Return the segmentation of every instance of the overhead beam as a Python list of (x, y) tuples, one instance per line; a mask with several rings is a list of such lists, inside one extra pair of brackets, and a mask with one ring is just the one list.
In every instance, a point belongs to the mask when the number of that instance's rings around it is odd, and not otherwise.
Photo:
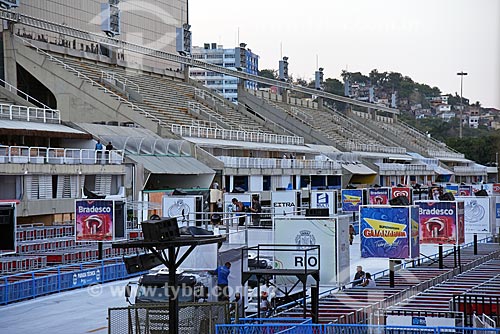
[(182, 56), (177, 54), (150, 48), (140, 45), (119, 40), (94, 33), (48, 21), (23, 14), (10, 11), (6, 9), (0, 8), (0, 18), (7, 21), (21, 24), (35, 28), (60, 34), (70, 37), (88, 41), (122, 49), (140, 54), (207, 70), (223, 74), (245, 80), (249, 80), (264, 84), (278, 87), (289, 90), (317, 96), (361, 107), (374, 109), (394, 114), (399, 114), (399, 110), (383, 106), (361, 101), (311, 88), (291, 84), (287, 82), (266, 78), (236, 70), (230, 69), (194, 59), (188, 56)]

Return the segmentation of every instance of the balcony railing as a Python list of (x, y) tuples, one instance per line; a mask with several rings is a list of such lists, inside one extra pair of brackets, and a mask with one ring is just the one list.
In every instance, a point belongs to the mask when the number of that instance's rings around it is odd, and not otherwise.
[(289, 169), (293, 168), (298, 169), (314, 169), (332, 171), (341, 171), (341, 164), (336, 161), (326, 160), (328, 161), (320, 160), (287, 159), (261, 158), (239, 157), (220, 156), (216, 157), (223, 162), (226, 168), (268, 168), (274, 169), (278, 168)]
[(380, 171), (393, 171), (416, 172), (428, 172), (432, 173), (434, 169), (433, 166), (420, 164), (407, 164), (387, 163), (379, 163), (375, 164), (378, 165)]
[(447, 151), (429, 150), (427, 151), (428, 155), (429, 155), (436, 158), (457, 158), (462, 159), (465, 157), (464, 154), (460, 153), (456, 153)]
[(455, 166), (454, 165), (453, 170), (455, 173), (468, 174), (487, 174), (487, 167), (479, 166)]
[(353, 151), (370, 152), (388, 153), (395, 154), (406, 154), (406, 148), (400, 147), (387, 146), (375, 144), (362, 144), (353, 142), (349, 142), (345, 144), (345, 147), (349, 150)]
[(119, 150), (105, 151), (90, 149), (58, 148), (37, 147), (19, 146), (8, 146), (0, 145), (0, 163), (21, 163), (44, 164), (123, 164), (123, 151)]
[(48, 109), (47, 108), (29, 107), (17, 105), (5, 104), (0, 104), (0, 118), (12, 120), (29, 121), (41, 122), (46, 123), (61, 123), (60, 114), (58, 110)]
[(183, 137), (188, 137), (205, 138), (226, 140), (241, 141), (264, 143), (282, 144), (291, 145), (304, 145), (304, 137), (281, 135), (260, 132), (256, 132), (233, 130), (218, 128), (212, 128), (186, 125), (172, 124), (172, 132)]

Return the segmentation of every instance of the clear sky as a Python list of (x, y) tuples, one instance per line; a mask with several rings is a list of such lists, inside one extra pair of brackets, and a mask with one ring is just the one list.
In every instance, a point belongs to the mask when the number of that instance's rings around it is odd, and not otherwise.
[(231, 0), (189, 0), (189, 13), (194, 45), (202, 46), (206, 42), (217, 42), (227, 48), (236, 46), (238, 40), (260, 56), (259, 69), (277, 69), (280, 56), (289, 56), (289, 72), (295, 77), (313, 80), (317, 58), (318, 66), (325, 68), (325, 78), (339, 78), (342, 70), (367, 74), (374, 68), (381, 72), (400, 72), (417, 82), (439, 87), (443, 93), (460, 94), (460, 78), (456, 73), (462, 71), (467, 72), (463, 85), (463, 94), (473, 102), (480, 101), (483, 106), (500, 109), (500, 0), (311, 0), (307, 1), (289, 0), (255, 0), (251, 1)]

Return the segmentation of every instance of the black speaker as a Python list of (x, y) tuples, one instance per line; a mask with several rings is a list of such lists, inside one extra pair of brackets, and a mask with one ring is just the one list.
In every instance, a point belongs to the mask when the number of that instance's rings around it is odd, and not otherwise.
[(308, 208), (310, 209), (306, 209), (305, 214), (306, 217), (328, 217), (329, 215), (329, 208)]
[(443, 194), (438, 197), (439, 200), (442, 201), (453, 201), (455, 200), (454, 196), (451, 192), (447, 192)]
[(405, 196), (398, 196), (389, 200), (389, 204), (392, 206), (406, 206), (410, 205), (409, 199)]
[(486, 190), (482, 189), (483, 190), (480, 190), (474, 193), (476, 195), (474, 196), (480, 197), (484, 197), (488, 196), (488, 194)]
[(177, 218), (167, 218), (169, 219), (151, 220), (143, 221), (141, 224), (144, 237), (144, 241), (165, 241), (180, 237), (179, 229), (177, 222)]
[(123, 258), (125, 265), (127, 273), (131, 274), (143, 271), (146, 271), (151, 269), (162, 264), (162, 260), (153, 254), (140, 254), (142, 255), (131, 256)]
[(126, 228), (126, 211), (125, 202), (121, 201), (115, 201), (114, 206), (115, 223), (114, 232), (114, 237), (115, 239), (119, 239), (126, 238), (125, 232)]

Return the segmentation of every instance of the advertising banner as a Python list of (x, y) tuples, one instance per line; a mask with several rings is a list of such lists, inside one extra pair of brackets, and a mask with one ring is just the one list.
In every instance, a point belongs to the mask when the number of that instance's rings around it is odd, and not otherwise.
[(464, 235), (464, 223), (463, 202), (447, 201), (419, 201), (416, 203), (420, 208), (419, 212), (420, 216), (420, 243), (425, 244), (450, 244), (454, 245), (463, 243)]
[(385, 205), (389, 204), (389, 200), (390, 190), (389, 188), (370, 188), (368, 190), (369, 204), (374, 205)]
[(196, 220), (196, 196), (162, 196), (162, 210), (164, 217), (168, 217), (170, 218), (177, 217), (178, 225), (181, 226), (187, 226), (190, 221), (192, 226)]
[(372, 257), (399, 259), (406, 259), (411, 257), (411, 248), (417, 249), (410, 245), (412, 241), (418, 241), (418, 238), (412, 239), (410, 233), (414, 231), (412, 226), (411, 219), (417, 217), (409, 211), (411, 207), (383, 206), (361, 206), (360, 211), (360, 220), (361, 224), (360, 228), (361, 242), (361, 257), (367, 258)]
[(420, 234), (419, 227), (420, 229), (419, 220), (419, 206), (411, 206), (410, 209), (411, 224), (410, 245), (410, 258), (418, 258), (420, 255)]
[(341, 192), (342, 210), (344, 213), (347, 212), (357, 212), (359, 211), (359, 207), (363, 204), (363, 190), (361, 189), (342, 189)]
[(445, 192), (449, 192), (455, 196), (458, 196), (459, 189), (459, 185), (446, 185), (445, 188)]
[(496, 219), (500, 219), (500, 203), (496, 203)]
[(334, 191), (312, 190), (311, 193), (311, 208), (329, 208), (329, 215), (335, 215), (337, 212), (336, 202), (337, 203), (336, 197), (337, 193)]
[(473, 195), (472, 188), (470, 185), (463, 185), (459, 186), (459, 191), (458, 196), (471, 196)]
[(114, 202), (111, 200), (75, 200), (75, 207), (76, 229), (76, 241), (113, 241), (114, 208)]
[(412, 188), (408, 187), (392, 187), (391, 190), (391, 198), (395, 198), (399, 196), (403, 196), (407, 197), (410, 203), (412, 202), (412, 195), (411, 197), (412, 192)]
[(492, 193), (495, 195), (500, 195), (500, 183), (494, 183), (492, 187)]
[(292, 190), (293, 191), (273, 191), (271, 194), (271, 205), (274, 211), (274, 217), (280, 217), (292, 215), (295, 215), (298, 207), (297, 198), (297, 192)]
[(490, 197), (457, 197), (456, 199), (464, 202), (465, 233), (491, 233), (490, 222)]
[[(337, 258), (339, 258), (336, 239), (337, 230), (336, 225), (336, 219), (329, 219), (277, 218), (275, 222), (274, 244), (279, 244), (296, 245), (298, 251), (275, 251), (275, 267), (280, 268), (304, 270), (306, 261), (308, 269), (320, 269), (320, 280), (321, 284), (330, 285), (336, 285), (337, 281)], [(306, 253), (300, 249), (312, 245), (320, 245), (320, 254), (314, 254), (312, 251), (307, 253), (307, 259), (304, 259)], [(346, 235), (343, 249), (345, 254), (340, 255), (348, 258), (349, 247), (347, 246), (348, 239)]]
[(99, 268), (94, 268), (90, 269), (84, 270), (77, 272), (74, 273), (72, 279), (72, 285), (73, 287), (84, 286), (101, 282), (102, 277), (101, 272)]

